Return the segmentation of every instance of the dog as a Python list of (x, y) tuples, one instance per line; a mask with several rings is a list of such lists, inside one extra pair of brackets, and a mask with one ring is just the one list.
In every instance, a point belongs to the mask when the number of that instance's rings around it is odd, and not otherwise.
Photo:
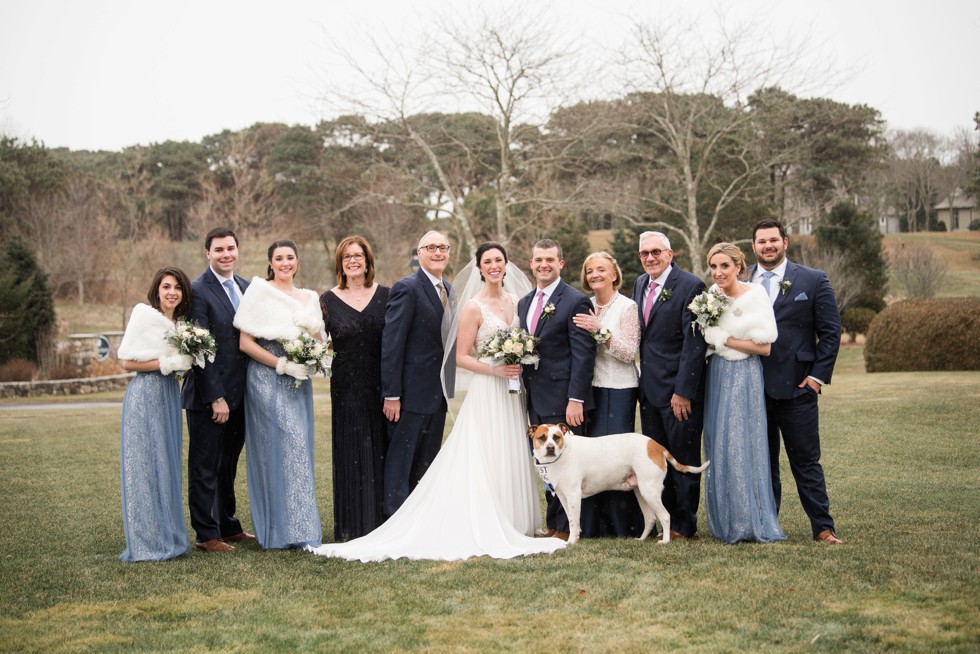
[(660, 544), (670, 542), (670, 517), (661, 500), (668, 463), (680, 472), (700, 473), (709, 466), (710, 460), (697, 467), (681, 464), (663, 447), (652, 439), (637, 433), (626, 433), (591, 438), (574, 435), (565, 423), (532, 425), (527, 430), (539, 474), (544, 482), (553, 486), (566, 513), (569, 524), (568, 544), (576, 543), (581, 533), (580, 521), (581, 499), (603, 491), (613, 490), (622, 491), (633, 490), (643, 513), (645, 525), (639, 540), (645, 540), (655, 527), (655, 518), (659, 519), (663, 533)]

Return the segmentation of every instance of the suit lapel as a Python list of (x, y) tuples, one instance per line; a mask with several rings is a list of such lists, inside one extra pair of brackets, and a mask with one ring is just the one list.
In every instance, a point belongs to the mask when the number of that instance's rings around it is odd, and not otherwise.
[[(205, 271), (205, 279), (207, 287), (214, 295), (220, 304), (226, 311), (233, 320), (236, 311), (233, 306), (226, 290), (211, 270), (209, 269)], [(241, 278), (235, 278), (236, 283)], [(238, 287), (241, 288), (240, 282)]]
[[(671, 270), (663, 286), (658, 289), (658, 294), (662, 294), (666, 290), (672, 290), (675, 285), (679, 276), (679, 270), (675, 265), (671, 264)], [(662, 301), (656, 301), (651, 309), (649, 324), (653, 324), (657, 312), (664, 302)]]
[[(430, 279), (422, 269), (420, 268), (416, 274), (419, 282), (423, 287), (423, 291), (439, 315), (442, 315), (443, 311), (442, 303), (434, 286)], [(448, 287), (447, 289), (447, 296), (448, 294)]]
[(785, 302), (785, 297), (787, 293), (783, 291), (782, 286), (788, 281), (791, 287), (795, 280), (798, 268), (796, 265), (789, 261), (787, 263), (784, 279), (780, 283), (780, 288), (776, 288), (776, 297), (773, 306), (774, 310)]

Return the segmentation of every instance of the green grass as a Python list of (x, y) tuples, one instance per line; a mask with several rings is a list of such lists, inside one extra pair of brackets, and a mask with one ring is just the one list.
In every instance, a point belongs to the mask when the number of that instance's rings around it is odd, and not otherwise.
[[(116, 558), (124, 547), (119, 507), (118, 410), (61, 408), (44, 413), (0, 406), (0, 650), (13, 652), (166, 650), (249, 651), (644, 651), (660, 647), (688, 651), (976, 651), (980, 636), (978, 557), (980, 553), (980, 373), (863, 373), (860, 348), (844, 348), (836, 376), (822, 398), (823, 461), (838, 530), (848, 543), (835, 548), (814, 543), (790, 481), (780, 522), (791, 540), (778, 544), (725, 546), (706, 536), (697, 542), (669, 544), (608, 539), (585, 541), (554, 555), (507, 561), (353, 563), (245, 546), (230, 555), (191, 554), (165, 563), (121, 564)], [(317, 398), (317, 492), (326, 534), (331, 534), (329, 400)], [(246, 522), (248, 514), (244, 478), (239, 486)]]
[[(948, 266), (947, 280), (938, 294), (942, 297), (969, 296), (980, 296), (980, 232), (917, 232), (885, 235), (883, 245), (887, 252), (903, 246), (924, 245), (932, 249), (935, 255)], [(893, 294), (902, 290), (892, 279), (889, 287)]]

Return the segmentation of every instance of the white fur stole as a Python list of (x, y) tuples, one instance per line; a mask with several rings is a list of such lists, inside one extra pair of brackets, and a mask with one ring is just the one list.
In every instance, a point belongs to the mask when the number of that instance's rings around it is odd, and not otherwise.
[(177, 350), (166, 341), (166, 334), (174, 329), (175, 325), (161, 313), (147, 304), (140, 303), (135, 306), (133, 310), (117, 352), (117, 357), (122, 360), (141, 361), (149, 361), (158, 359), (162, 356), (176, 354)]
[[(772, 343), (776, 340), (778, 333), (770, 298), (759, 284), (749, 284), (748, 290), (736, 299), (722, 316), (717, 326), (736, 339), (746, 339), (758, 344)], [(729, 360), (745, 359), (750, 355), (722, 346), (715, 353)], [(718, 288), (713, 284), (712, 289)]]
[(292, 339), (299, 337), (302, 332), (312, 336), (324, 333), (324, 324), (317, 294), (310, 289), (299, 289), (312, 298), (305, 304), (276, 289), (266, 280), (255, 276), (246, 290), (240, 305), (235, 315), (234, 326), (240, 330), (255, 337), (271, 340)]

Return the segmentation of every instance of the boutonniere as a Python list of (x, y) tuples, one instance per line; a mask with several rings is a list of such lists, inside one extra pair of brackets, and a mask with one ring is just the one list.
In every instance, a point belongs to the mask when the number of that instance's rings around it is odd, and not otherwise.
[(661, 292), (658, 297), (658, 302), (665, 302), (671, 299), (673, 291), (673, 289), (663, 288)]
[(550, 303), (544, 307), (542, 313), (540, 320), (544, 321), (550, 319), (554, 314), (556, 310), (556, 306), (552, 303)]
[(611, 331), (607, 328), (601, 328), (592, 334), (592, 336), (597, 345), (601, 345), (604, 344), (610, 340), (612, 335)]
[(784, 279), (780, 284), (781, 294), (785, 295), (785, 294), (792, 286), (792, 282)]

